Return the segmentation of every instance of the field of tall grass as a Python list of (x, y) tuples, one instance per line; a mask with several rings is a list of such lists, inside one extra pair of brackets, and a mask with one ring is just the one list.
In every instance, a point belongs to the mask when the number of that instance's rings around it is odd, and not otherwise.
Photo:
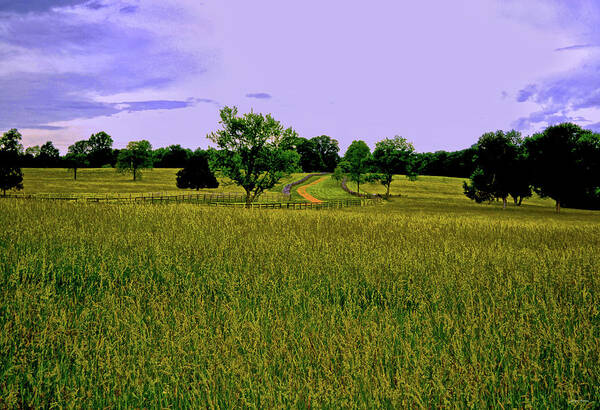
[[(476, 205), (460, 195), (461, 180), (432, 180), (428, 191), (425, 177), (404, 196), (375, 207), (314, 211), (258, 210), (211, 208), (188, 204), (155, 205), (63, 203), (0, 199), (0, 408), (35, 406), (94, 407), (391, 407), (561, 407), (594, 408), (600, 406), (600, 213), (567, 209), (559, 216), (543, 201), (502, 210), (498, 204)], [(339, 192), (331, 179), (310, 188), (310, 194)]]

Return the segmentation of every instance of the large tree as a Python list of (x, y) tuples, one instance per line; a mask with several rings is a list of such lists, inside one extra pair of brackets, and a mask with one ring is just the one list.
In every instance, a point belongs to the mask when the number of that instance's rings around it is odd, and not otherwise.
[(154, 151), (153, 154), (154, 167), (163, 168), (183, 168), (186, 164), (189, 157), (193, 154), (191, 150), (183, 148), (178, 144), (176, 145), (171, 145), (166, 148), (160, 148)]
[(372, 167), (370, 149), (364, 141), (360, 140), (354, 140), (347, 150), (342, 161), (341, 161), (336, 169), (335, 176), (338, 177), (344, 175), (357, 184), (357, 192), (360, 193), (360, 184), (367, 181), (367, 176)]
[(68, 151), (65, 156), (65, 160), (69, 169), (73, 171), (74, 179), (75, 181), (77, 178), (77, 173), (78, 169), (89, 166), (88, 154), (90, 149), (88, 140), (81, 140), (76, 142), (72, 145), (68, 147)]
[(42, 167), (55, 167), (59, 165), (60, 157), (60, 153), (58, 149), (53, 145), (52, 141), (48, 141), (40, 147), (39, 155), (37, 159)]
[(102, 131), (91, 135), (88, 141), (89, 150), (88, 157), (90, 164), (90, 166), (96, 168), (111, 163), (113, 154), (112, 149), (113, 141), (112, 137), (105, 132)]
[(270, 115), (265, 116), (253, 112), (238, 116), (238, 111), (236, 107), (224, 107), (220, 112), (220, 122), (222, 129), (208, 135), (208, 138), (218, 146), (219, 150), (216, 162), (222, 173), (245, 190), (247, 207), (265, 191), (271, 188), (283, 177), (296, 170), (299, 159), (299, 154), (290, 148), (290, 141), (296, 138), (297, 134), (290, 128), (286, 129)]
[(337, 165), (340, 159), (339, 156), (339, 145), (337, 140), (333, 139), (326, 135), (323, 135), (314, 137), (309, 140), (318, 160), (318, 170), (320, 171), (333, 172)]
[(394, 175), (399, 174), (405, 175), (412, 180), (416, 179), (415, 164), (414, 146), (404, 138), (396, 135), (393, 139), (387, 138), (377, 143), (372, 155), (372, 162), (375, 173), (372, 177), (386, 187), (386, 198), (389, 198), (390, 192), (390, 188)]
[(3, 192), (3, 196), (5, 196), (7, 190), (14, 189), (19, 190), (23, 189), (23, 175), (20, 166), (20, 156), (23, 151), (23, 147), (21, 143), (22, 137), (20, 133), (15, 129), (11, 129), (3, 134), (3, 135), (0, 139), (0, 188)]
[(571, 123), (565, 123), (548, 127), (541, 133), (535, 134), (525, 140), (525, 146), (532, 168), (532, 180), (535, 191), (542, 197), (549, 197), (555, 200), (556, 209), (558, 213), (563, 205), (573, 205), (579, 207), (589, 207), (598, 200), (598, 192), (600, 185), (600, 136)]
[(201, 188), (217, 188), (219, 183), (210, 168), (208, 159), (209, 159), (207, 151), (197, 150), (188, 158), (184, 168), (178, 171), (176, 175), (176, 184), (178, 188), (189, 188), (198, 190)]
[(505, 209), (507, 202), (507, 198), (511, 191), (515, 193), (516, 182), (521, 176), (515, 174), (514, 170), (519, 154), (519, 148), (521, 144), (521, 137), (519, 132), (513, 130), (508, 132), (500, 131), (484, 133), (479, 139), (476, 148), (476, 154), (474, 158), (476, 169), (472, 175), (469, 183), (463, 183), (465, 195), (478, 202), (491, 198), (501, 198)]
[(151, 169), (153, 165), (152, 158), (152, 145), (146, 140), (142, 140), (140, 141), (130, 141), (125, 149), (120, 150), (117, 162), (117, 168), (119, 172), (133, 173), (133, 182), (142, 177), (141, 169)]

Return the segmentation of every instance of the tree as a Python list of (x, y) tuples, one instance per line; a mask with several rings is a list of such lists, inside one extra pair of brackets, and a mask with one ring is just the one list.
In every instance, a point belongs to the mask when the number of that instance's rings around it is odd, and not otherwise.
[(20, 155), (23, 153), (23, 146), (21, 142), (22, 136), (18, 131), (18, 130), (13, 128), (3, 134), (3, 135), (0, 139), (0, 150), (7, 152), (11, 152)]
[(474, 172), (475, 168), (473, 164), (473, 160), (475, 153), (475, 149), (476, 145), (469, 148), (457, 151), (450, 152), (444, 151), (437, 151), (433, 153), (420, 153), (416, 154), (416, 173), (423, 175), (444, 176), (451, 177), (468, 178)]
[(290, 127), (286, 129), (270, 115), (257, 114), (252, 112), (239, 116), (237, 108), (224, 107), (220, 112), (222, 129), (208, 135), (209, 139), (217, 145), (219, 149), (216, 162), (222, 173), (244, 189), (246, 193), (245, 200), (247, 207), (254, 201), (266, 190), (271, 188), (283, 177), (296, 170), (299, 159), (298, 153), (293, 150), (289, 149), (290, 142), (298, 136)]
[(103, 131), (91, 135), (88, 141), (89, 149), (88, 158), (91, 167), (97, 168), (110, 163), (112, 159), (112, 149), (113, 141), (112, 137), (105, 132)]
[(474, 159), (477, 168), (471, 177), (470, 183), (463, 183), (464, 192), (466, 196), (478, 202), (488, 198), (501, 198), (503, 202), (503, 207), (506, 208), (508, 195), (515, 186), (515, 182), (520, 176), (516, 175), (513, 168), (517, 162), (521, 140), (520, 133), (514, 130), (506, 133), (500, 130), (499, 131), (486, 133), (479, 138)]
[(525, 146), (532, 169), (532, 180), (535, 191), (542, 197), (549, 197), (555, 200), (557, 213), (563, 205), (574, 205), (580, 207), (591, 207), (598, 199), (598, 189), (600, 185), (600, 159), (600, 136), (571, 123), (565, 123), (548, 127), (541, 133), (535, 134), (525, 140)]
[(220, 185), (209, 166), (208, 155), (205, 151), (197, 150), (188, 158), (184, 168), (176, 173), (176, 184), (178, 188), (189, 188), (198, 190), (201, 188), (216, 188)]
[(319, 159), (318, 171), (333, 172), (337, 165), (340, 159), (338, 154), (339, 152), (339, 145), (337, 140), (333, 139), (326, 135), (322, 135), (309, 139)]
[(89, 142), (86, 140), (81, 140), (76, 142), (72, 145), (68, 147), (68, 151), (65, 157), (66, 162), (69, 169), (73, 171), (75, 181), (77, 178), (77, 169), (89, 166), (88, 156), (89, 152)]
[(21, 143), (22, 137), (20, 133), (15, 129), (12, 129), (7, 132), (5, 132), (0, 140), (0, 188), (3, 192), (3, 196), (6, 196), (6, 191), (12, 189), (20, 190), (23, 189), (23, 174), (19, 164), (20, 156), (23, 151), (23, 147)]
[(346, 152), (343, 159), (338, 166), (340, 168), (335, 171), (336, 176), (339, 176), (340, 174), (347, 175), (349, 179), (357, 184), (357, 192), (360, 192), (360, 184), (367, 181), (367, 174), (371, 168), (371, 154), (368, 146), (363, 140), (354, 140)]
[(171, 145), (166, 148), (159, 148), (153, 152), (154, 164), (155, 167), (168, 168), (183, 168), (186, 164), (188, 159), (192, 154), (191, 150), (182, 148), (179, 144), (175, 145)]
[(152, 168), (152, 145), (146, 140), (142, 140), (140, 141), (133, 141), (128, 143), (126, 149), (120, 150), (117, 162), (117, 167), (119, 172), (131, 172), (133, 175), (133, 180), (135, 181), (142, 176), (141, 170)]
[(378, 181), (386, 187), (386, 198), (389, 198), (390, 192), (390, 188), (394, 175), (399, 174), (403, 174), (412, 180), (416, 179), (415, 165), (414, 146), (405, 139), (399, 136), (396, 136), (392, 139), (387, 138), (376, 143), (375, 149), (373, 152), (373, 166), (376, 173), (372, 178)]
[(59, 150), (55, 147), (51, 141), (48, 141), (40, 147), (40, 151), (38, 156), (38, 160), (42, 166), (47, 167), (53, 167), (57, 166), (60, 159), (60, 154)]

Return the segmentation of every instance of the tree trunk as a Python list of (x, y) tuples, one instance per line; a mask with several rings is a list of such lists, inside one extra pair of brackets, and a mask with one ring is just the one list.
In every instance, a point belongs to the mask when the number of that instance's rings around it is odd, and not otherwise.
[(360, 183), (361, 182), (357, 181), (357, 192), (359, 195), (360, 198)]
[(6, 194), (6, 189), (3, 189), (3, 195), (5, 198)]
[(74, 180), (77, 180), (77, 168), (74, 168)]
[(246, 196), (245, 203), (246, 208), (250, 208), (251, 206), (252, 200), (251, 191), (246, 191)]
[(520, 204), (518, 203), (518, 199), (519, 197), (518, 196), (514, 196), (513, 198), (515, 206), (519, 206)]
[(561, 201), (557, 199), (556, 202), (556, 212), (559, 213), (560, 213), (561, 203)]
[(136, 168), (133, 168), (133, 181), (136, 181)]
[(503, 202), (503, 209), (506, 209), (507, 203), (507, 198), (505, 197), (502, 198)]
[(521, 206), (523, 198), (523, 196), (520, 196), (519, 198), (518, 205), (516, 206)]
[(389, 183), (388, 185), (387, 183), (386, 198), (387, 199), (389, 199), (390, 193), (390, 187), (391, 183)]

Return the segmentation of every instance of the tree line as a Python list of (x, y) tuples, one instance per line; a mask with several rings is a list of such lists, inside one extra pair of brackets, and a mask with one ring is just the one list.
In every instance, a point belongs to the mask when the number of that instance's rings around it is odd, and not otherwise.
[(509, 195), (517, 206), (534, 193), (555, 199), (557, 212), (562, 206), (600, 209), (600, 135), (570, 123), (547, 127), (543, 132), (524, 138), (516, 130), (484, 133), (471, 148), (452, 152), (417, 153), (411, 143), (401, 136), (386, 138), (376, 143), (373, 153), (363, 140), (354, 140), (341, 158), (338, 141), (325, 135), (308, 139), (300, 137), (292, 128), (286, 128), (269, 115), (250, 113), (239, 115), (237, 108), (225, 107), (220, 111), (220, 129), (207, 136), (218, 148), (190, 150), (177, 145), (154, 149), (147, 140), (132, 141), (123, 149), (113, 149), (113, 138), (105, 132), (97, 133), (68, 147), (68, 153), (62, 157), (50, 140), (43, 145), (23, 149), (19, 132), (14, 128), (5, 133), (0, 140), (0, 190), (23, 188), (21, 167), (62, 167), (71, 169), (75, 180), (79, 168), (114, 167), (121, 172), (131, 172), (134, 181), (139, 178), (143, 169), (156, 167), (182, 168), (177, 174), (177, 185), (181, 188), (202, 188), (219, 186), (215, 172), (230, 179), (245, 190), (247, 203), (254, 201), (265, 191), (273, 187), (283, 177), (293, 172), (332, 172), (335, 178), (348, 178), (359, 186), (366, 182), (380, 182), (386, 189), (386, 197), (390, 196), (393, 175), (402, 174), (413, 180), (420, 174), (469, 178), (463, 185), (465, 195), (477, 202), (502, 200), (505, 208)]

